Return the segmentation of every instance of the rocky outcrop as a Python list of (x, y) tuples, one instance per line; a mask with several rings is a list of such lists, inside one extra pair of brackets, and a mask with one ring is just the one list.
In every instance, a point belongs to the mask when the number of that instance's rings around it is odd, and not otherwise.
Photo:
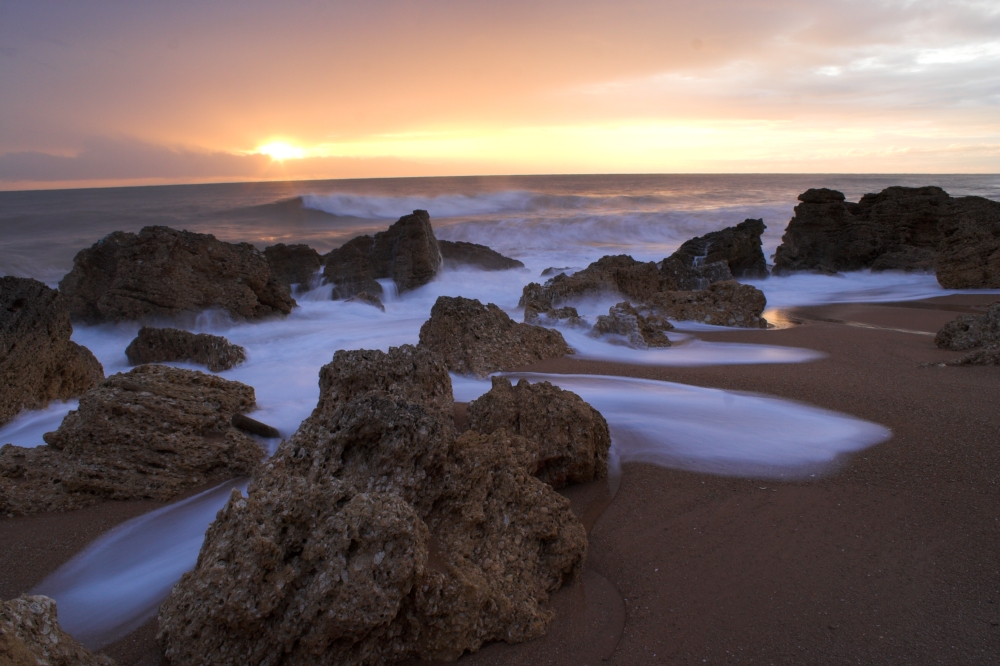
[(371, 236), (362, 236), (354, 238), (325, 256), (324, 276), (327, 281), (334, 283), (334, 298), (347, 298), (363, 291), (379, 296), (384, 292), (377, 279), (392, 278), (400, 294), (428, 283), (439, 271), (442, 264), (441, 252), (433, 231), (428, 213), (422, 210), (416, 210), (410, 215), (403, 216), (387, 230)]
[(438, 298), (431, 311), (431, 316), (420, 328), (420, 345), (441, 355), (448, 369), (459, 374), (485, 377), (490, 373), (572, 353), (560, 332), (536, 326), (515, 322), (495, 304), (484, 305), (478, 300), (443, 296)]
[(748, 219), (738, 225), (688, 240), (661, 264), (661, 275), (671, 290), (693, 290), (706, 288), (709, 284), (734, 278), (761, 279), (769, 276), (766, 260), (762, 250), (761, 236), (766, 228), (762, 219)]
[(648, 311), (648, 316), (643, 316), (628, 302), (623, 302), (610, 307), (608, 315), (600, 315), (590, 333), (591, 337), (608, 337), (611, 342), (625, 345), (637, 349), (646, 349), (650, 347), (668, 347), (672, 344), (664, 332), (675, 327), (663, 316)]
[(468, 405), (468, 428), (483, 434), (490, 434), (502, 429), (508, 433), (533, 441), (537, 447), (537, 457), (531, 472), (538, 478), (556, 488), (606, 477), (610, 438), (607, 424), (600, 413), (574, 393), (563, 390), (547, 382), (530, 383), (522, 378), (515, 387), (506, 377), (492, 377), (492, 389)]
[(537, 283), (530, 283), (524, 287), (518, 306), (524, 307), (524, 323), (535, 326), (551, 326), (565, 323), (571, 327), (586, 328), (590, 326), (585, 319), (580, 316), (574, 307), (566, 306), (557, 308), (552, 305), (552, 297), (544, 287)]
[(271, 279), (291, 290), (294, 285), (298, 285), (299, 290), (307, 290), (314, 278), (317, 278), (322, 265), (322, 257), (317, 251), (304, 244), (297, 244), (287, 245), (281, 243), (268, 247), (263, 252), (270, 268)]
[(353, 302), (365, 304), (376, 308), (385, 313), (385, 309), (384, 305), (379, 297), (367, 291), (362, 291), (347, 299), (346, 302)]
[(184, 575), (160, 609), (158, 641), (170, 663), (386, 664), (411, 659), (454, 659), (488, 641), (520, 642), (542, 634), (553, 613), (545, 607), (549, 595), (582, 567), (586, 549), (586, 532), (569, 510), (569, 502), (528, 472), (537, 462), (536, 442), (499, 430), (487, 436), (471, 430), (457, 437), (451, 416), (450, 376), (438, 357), (426, 350), (405, 347), (388, 352), (338, 352), (322, 373), (320, 400), (314, 412), (254, 476), (246, 498), (236, 491), (208, 531), (195, 569)]
[(232, 344), (224, 337), (207, 334), (197, 334), (173, 328), (162, 328), (142, 327), (137, 336), (124, 351), (131, 365), (140, 365), (150, 363), (177, 362), (189, 361), (207, 366), (211, 371), (216, 372), (227, 370), (245, 361), (246, 356), (244, 347)]
[(8, 276), (0, 278), (0, 425), (5, 424), (23, 409), (41, 409), (53, 400), (65, 400), (78, 396), (104, 378), (103, 367), (89, 350), (71, 341), (72, 327), (66, 302), (58, 292), (35, 280)]
[(81, 397), (79, 409), (70, 412), (56, 431), (44, 434), (47, 445), (29, 449), (8, 445), (0, 448), (0, 513), (22, 514), (76, 508), (109, 499), (149, 499), (165, 501), (188, 487), (251, 473), (265, 454), (256, 441), (231, 425), (233, 415), (251, 410), (256, 404), (252, 387), (200, 372), (146, 364), (125, 373), (113, 375)]
[(938, 224), (942, 235), (935, 267), (938, 281), (943, 287), (952, 289), (987, 288), (1000, 288), (1000, 202), (993, 201), (978, 197), (963, 197), (952, 200), (951, 213)]
[(981, 315), (971, 314), (961, 315), (941, 328), (935, 336), (935, 343), (939, 348), (960, 351), (987, 345), (1000, 344), (1000, 301), (989, 306), (986, 313)]
[(508, 270), (518, 268), (524, 268), (524, 264), (517, 260), (507, 257), (486, 246), (467, 242), (439, 240), (438, 243), (445, 266), (461, 266), (466, 265), (489, 271)]
[(58, 623), (56, 602), (49, 597), (38, 595), (22, 595), (0, 604), (0, 664), (14, 666), (114, 666), (114, 661), (103, 655), (95, 655), (81, 645), (62, 629)]
[(722, 326), (761, 328), (767, 328), (767, 321), (761, 316), (766, 305), (766, 298), (760, 290), (750, 285), (744, 285), (734, 281), (713, 283), (706, 290), (665, 292), (656, 295), (636, 309), (647, 318), (653, 316), (672, 319), (676, 321), (687, 320)]
[(263, 254), (249, 243), (232, 244), (219, 241), (212, 235), (180, 231), (161, 226), (144, 227), (139, 233), (114, 232), (76, 255), (73, 268), (59, 284), (73, 319), (93, 324), (109, 321), (137, 320), (141, 321), (194, 315), (207, 309), (220, 309), (236, 320), (250, 320), (289, 313), (296, 304), (285, 286), (271, 278), (269, 265)]
[(542, 285), (531, 283), (525, 287), (519, 305), (523, 307), (530, 305), (540, 312), (548, 311), (566, 301), (581, 297), (614, 294), (621, 294), (635, 301), (643, 301), (659, 291), (661, 278), (655, 262), (638, 262), (628, 255), (608, 255), (591, 264), (586, 268), (571, 275), (559, 274)]
[(1000, 365), (1000, 344), (993, 344), (969, 353), (957, 359), (950, 361), (947, 365), (958, 366), (968, 365), (991, 366), (996, 366)]

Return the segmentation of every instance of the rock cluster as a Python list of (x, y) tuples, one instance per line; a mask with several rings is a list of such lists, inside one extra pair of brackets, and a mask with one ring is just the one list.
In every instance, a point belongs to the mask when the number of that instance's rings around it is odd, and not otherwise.
[(0, 663), (11, 666), (114, 666), (114, 661), (103, 655), (94, 655), (61, 629), (58, 623), (56, 602), (49, 597), (22, 595), (0, 604)]
[(438, 243), (445, 265), (459, 266), (466, 265), (489, 271), (508, 270), (518, 268), (524, 268), (524, 264), (517, 260), (507, 257), (486, 246), (462, 241), (453, 241), (439, 240)]
[(650, 347), (668, 347), (672, 344), (664, 332), (675, 327), (663, 316), (649, 311), (645, 317), (627, 301), (612, 306), (609, 310), (609, 314), (599, 316), (589, 335), (596, 337), (610, 336), (612, 342), (617, 342), (636, 349), (646, 349)]
[(710, 284), (739, 277), (754, 279), (766, 278), (769, 274), (762, 248), (761, 236), (766, 228), (762, 219), (748, 219), (738, 225), (688, 240), (661, 264), (661, 276), (671, 290), (691, 290), (704, 289)]
[(124, 351), (131, 365), (155, 363), (188, 361), (204, 365), (214, 372), (227, 370), (245, 361), (246, 356), (244, 347), (232, 344), (224, 337), (207, 334), (197, 334), (173, 328), (164, 328), (142, 327), (137, 336)]
[(535, 326), (556, 325), (563, 323), (574, 327), (587, 328), (590, 326), (584, 318), (580, 317), (576, 308), (569, 306), (555, 308), (552, 304), (552, 297), (543, 286), (537, 283), (530, 283), (524, 287), (518, 306), (524, 307), (524, 323)]
[(399, 293), (414, 289), (431, 281), (441, 268), (442, 258), (438, 242), (435, 238), (428, 213), (422, 210), (416, 210), (410, 215), (403, 216), (387, 230), (373, 235), (356, 237), (325, 256), (324, 276), (327, 281), (334, 283), (334, 298), (348, 298), (363, 291), (379, 296), (384, 292), (377, 279), (392, 278)]
[(591, 264), (586, 268), (571, 275), (560, 273), (542, 285), (531, 283), (524, 287), (519, 306), (530, 307), (540, 313), (545, 313), (566, 301), (583, 297), (613, 294), (621, 294), (634, 301), (644, 301), (661, 290), (661, 279), (659, 270), (654, 262), (640, 262), (627, 255), (608, 255)]
[(516, 322), (494, 304), (483, 305), (480, 301), (461, 297), (438, 297), (431, 311), (431, 317), (420, 327), (420, 346), (440, 354), (449, 370), (461, 374), (485, 377), (490, 373), (572, 353), (571, 349), (558, 331)]
[(263, 254), (270, 267), (271, 278), (291, 291), (294, 285), (299, 285), (300, 290), (308, 289), (313, 279), (318, 277), (319, 272), (322, 267), (322, 257), (317, 251), (304, 244), (297, 244), (287, 245), (281, 243), (265, 248)]
[(8, 276), (0, 278), (0, 425), (5, 424), (23, 409), (41, 409), (53, 400), (66, 400), (80, 395), (105, 377), (102, 366), (89, 350), (71, 341), (72, 327), (66, 302), (58, 292), (35, 280)]
[(221, 309), (234, 319), (247, 320), (289, 313), (296, 304), (285, 286), (271, 278), (269, 265), (263, 254), (249, 243), (232, 244), (219, 241), (212, 235), (180, 231), (161, 226), (144, 227), (139, 233), (114, 232), (76, 255), (73, 268), (59, 284), (73, 319), (92, 324), (108, 321), (149, 320), (196, 314), (207, 309)]
[(0, 513), (22, 514), (75, 508), (108, 499), (142, 499), (167, 500), (184, 489), (214, 480), (249, 474), (256, 468), (265, 453), (256, 441), (231, 425), (233, 415), (251, 410), (256, 405), (252, 387), (205, 373), (147, 364), (110, 377), (81, 397), (79, 409), (69, 413), (57, 431), (44, 434), (47, 446), (23, 448), (7, 444), (0, 449)]
[(553, 613), (545, 607), (549, 595), (581, 568), (586, 550), (585, 530), (570, 512), (568, 501), (529, 473), (538, 463), (538, 443), (507, 431), (454, 433), (449, 373), (437, 356), (426, 350), (406, 346), (388, 352), (338, 352), (322, 372), (320, 400), (314, 412), (254, 475), (246, 498), (236, 491), (207, 532), (196, 567), (182, 578), (160, 609), (158, 642), (171, 663), (232, 664), (380, 664), (412, 659), (454, 659), (488, 641), (520, 642), (542, 634)]
[(696, 291), (667, 291), (658, 293), (636, 309), (646, 317), (655, 316), (677, 320), (691, 320), (715, 325), (757, 328), (767, 328), (767, 321), (761, 316), (766, 305), (766, 298), (760, 290), (750, 285), (741, 284), (735, 281), (713, 283), (706, 290)]
[(979, 315), (969, 314), (960, 316), (940, 329), (935, 337), (935, 344), (942, 349), (961, 351), (983, 347), (949, 363), (951, 365), (1000, 365), (1000, 301), (989, 306), (986, 313)]

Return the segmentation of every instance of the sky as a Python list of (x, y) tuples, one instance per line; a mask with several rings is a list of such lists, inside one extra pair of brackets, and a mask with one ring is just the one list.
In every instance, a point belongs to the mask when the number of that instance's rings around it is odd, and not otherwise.
[(1000, 1), (721, 0), (684, 1), (478, 0), (275, 2), (212, 0), (188, 1), (0, 0), (0, 189), (254, 180), (484, 174), (778, 172), (899, 173), (1000, 173)]

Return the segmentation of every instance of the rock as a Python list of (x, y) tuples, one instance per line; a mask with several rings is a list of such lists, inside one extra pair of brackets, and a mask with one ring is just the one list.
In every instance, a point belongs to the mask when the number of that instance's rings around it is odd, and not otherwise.
[(19, 597), (2, 603), (0, 607), (0, 663), (13, 666), (114, 666), (115, 662), (106, 656), (93, 654), (62, 630), (58, 622), (56, 602), (49, 597), (38, 595), (31, 596), (24, 594)]
[(545, 292), (545, 288), (537, 283), (530, 283), (524, 287), (519, 305), (524, 307), (524, 323), (536, 326), (566, 324), (573, 327), (589, 328), (589, 324), (578, 313), (574, 307), (567, 306), (556, 308), (552, 306), (551, 299)]
[(267, 438), (276, 438), (280, 437), (280, 432), (274, 427), (251, 418), (243, 414), (234, 414), (230, 420), (231, 424), (236, 428), (245, 432)]
[(369, 236), (356, 237), (326, 255), (325, 260), (324, 276), (328, 282), (334, 283), (334, 298), (347, 298), (363, 291), (376, 295), (382, 294), (382, 288), (377, 279), (392, 278), (400, 294), (430, 282), (441, 268), (442, 258), (438, 242), (435, 238), (428, 213), (422, 210), (416, 210), (410, 215), (403, 216), (386, 231)]
[[(588, 296), (597, 296), (611, 294), (621, 294), (635, 301), (643, 301), (660, 290), (660, 274), (654, 262), (640, 262), (627, 255), (609, 256), (602, 258), (570, 276), (560, 274), (549, 280), (531, 296), (536, 302), (549, 305), (541, 311), (550, 309), (567, 300)], [(529, 288), (539, 287), (536, 282), (526, 286), (519, 305), (525, 306)]]
[(383, 312), (385, 312), (385, 307), (381, 300), (378, 296), (367, 291), (362, 291), (347, 299), (346, 302), (354, 302), (366, 304), (377, 308)]
[[(534, 442), (501, 430), (487, 436), (470, 430), (457, 438), (451, 416), (440, 407), (446, 396), (436, 393), (451, 382), (441, 360), (425, 350), (404, 347), (388, 352), (340, 352), (322, 372), (320, 401), (313, 413), (254, 476), (246, 498), (236, 491), (208, 531), (195, 569), (184, 575), (160, 609), (158, 642), (171, 663), (386, 664), (412, 659), (454, 659), (488, 641), (519, 642), (542, 634), (553, 613), (545, 607), (549, 595), (582, 568), (587, 536), (562, 497), (527, 471), (538, 460)], [(429, 381), (436, 389), (428, 398), (418, 389)]]
[(249, 386), (200, 372), (146, 364), (125, 373), (113, 375), (81, 397), (79, 408), (67, 415), (58, 429), (43, 436), (48, 445), (29, 449), (8, 445), (0, 448), (0, 513), (29, 514), (41, 511), (68, 510), (105, 500), (146, 499), (165, 501), (187, 488), (251, 473), (265, 454), (256, 441), (231, 425), (233, 415), (251, 410), (255, 406), (254, 390)]
[(301, 291), (308, 290), (322, 268), (322, 257), (317, 251), (304, 244), (297, 244), (287, 245), (281, 243), (265, 248), (263, 253), (270, 267), (271, 278), (291, 291), (294, 285), (298, 285)]
[(523, 379), (515, 386), (505, 377), (492, 377), (492, 389), (468, 405), (469, 429), (488, 435), (501, 429), (532, 441), (537, 445), (537, 457), (531, 473), (554, 488), (605, 478), (607, 471), (607, 460), (610, 441), (608, 426), (602, 415), (574, 393), (563, 390), (547, 382), (530, 383)]
[(766, 228), (762, 219), (746, 219), (743, 223), (685, 241), (661, 266), (661, 275), (674, 281), (675, 289), (689, 290), (706, 288), (710, 283), (738, 278), (761, 279), (768, 277), (767, 263), (762, 250), (761, 236)]
[(1000, 288), (1000, 203), (979, 197), (963, 197), (952, 200), (951, 212), (940, 224), (942, 239), (935, 267), (938, 282), (947, 289)]
[(431, 316), (420, 328), (420, 345), (442, 356), (448, 369), (459, 374), (485, 377), (490, 373), (572, 353), (571, 349), (558, 331), (515, 322), (495, 304), (483, 305), (479, 300), (443, 296), (438, 298), (431, 311)]
[(986, 313), (981, 315), (971, 314), (962, 315), (947, 324), (939, 330), (935, 337), (935, 343), (939, 348), (960, 351), (986, 345), (990, 345), (1000, 343), (1000, 301), (989, 306)]
[(56, 291), (35, 280), (8, 276), (0, 278), (0, 427), (23, 409), (41, 409), (53, 400), (66, 400), (80, 395), (104, 378), (103, 367), (89, 350), (71, 341), (72, 327), (65, 299)]
[(685, 291), (663, 292), (649, 299), (648, 303), (636, 309), (646, 317), (653, 315), (678, 321), (691, 320), (714, 325), (759, 328), (767, 328), (767, 321), (761, 316), (766, 304), (766, 298), (760, 290), (750, 285), (744, 285), (734, 281), (714, 283), (704, 290), (698, 291)]
[(224, 337), (207, 334), (197, 334), (173, 328), (162, 328), (142, 327), (137, 336), (124, 351), (131, 365), (140, 365), (150, 363), (177, 362), (188, 361), (204, 365), (214, 372), (227, 370), (245, 361), (246, 355), (243, 347), (232, 344)]
[(445, 265), (470, 265), (488, 271), (508, 270), (518, 268), (524, 268), (524, 263), (505, 256), (486, 246), (467, 242), (439, 240), (438, 243)]
[(249, 243), (232, 244), (219, 241), (212, 235), (180, 231), (161, 226), (144, 227), (139, 233), (114, 232), (76, 255), (73, 268), (61, 281), (59, 287), (67, 301), (72, 319), (92, 324), (108, 321), (145, 320), (195, 315), (207, 309), (220, 308), (235, 320), (249, 320), (289, 313), (296, 304), (285, 287), (271, 278), (269, 265), (263, 254)]
[(925, 248), (907, 247), (902, 250), (886, 252), (872, 262), (871, 269), (874, 273), (888, 270), (914, 272), (933, 272), (938, 253), (934, 248)]
[(641, 314), (628, 302), (623, 302), (611, 307), (608, 315), (599, 316), (596, 323), (590, 333), (591, 337), (613, 336), (612, 340), (620, 340), (622, 344), (637, 349), (646, 349), (650, 347), (670, 347), (671, 343), (664, 331), (675, 328), (665, 317), (651, 313), (646, 317)]
[(948, 365), (958, 366), (965, 365), (996, 366), (1000, 365), (1000, 344), (995, 343), (978, 350), (974, 351), (959, 358), (949, 362)]
[(540, 276), (543, 277), (548, 276), (552, 276), (556, 275), (560, 273), (565, 273), (571, 270), (571, 267), (548, 267), (541, 272)]

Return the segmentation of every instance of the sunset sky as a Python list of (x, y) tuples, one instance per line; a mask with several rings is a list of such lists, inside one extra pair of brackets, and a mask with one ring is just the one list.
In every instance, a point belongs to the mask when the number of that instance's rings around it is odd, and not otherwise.
[(268, 179), (522, 173), (821, 172), (1000, 173), (1000, 2), (723, 0), (692, 2), (480, 1), (368, 2), (124, 2), (17, 0), (0, 3), (0, 189)]

